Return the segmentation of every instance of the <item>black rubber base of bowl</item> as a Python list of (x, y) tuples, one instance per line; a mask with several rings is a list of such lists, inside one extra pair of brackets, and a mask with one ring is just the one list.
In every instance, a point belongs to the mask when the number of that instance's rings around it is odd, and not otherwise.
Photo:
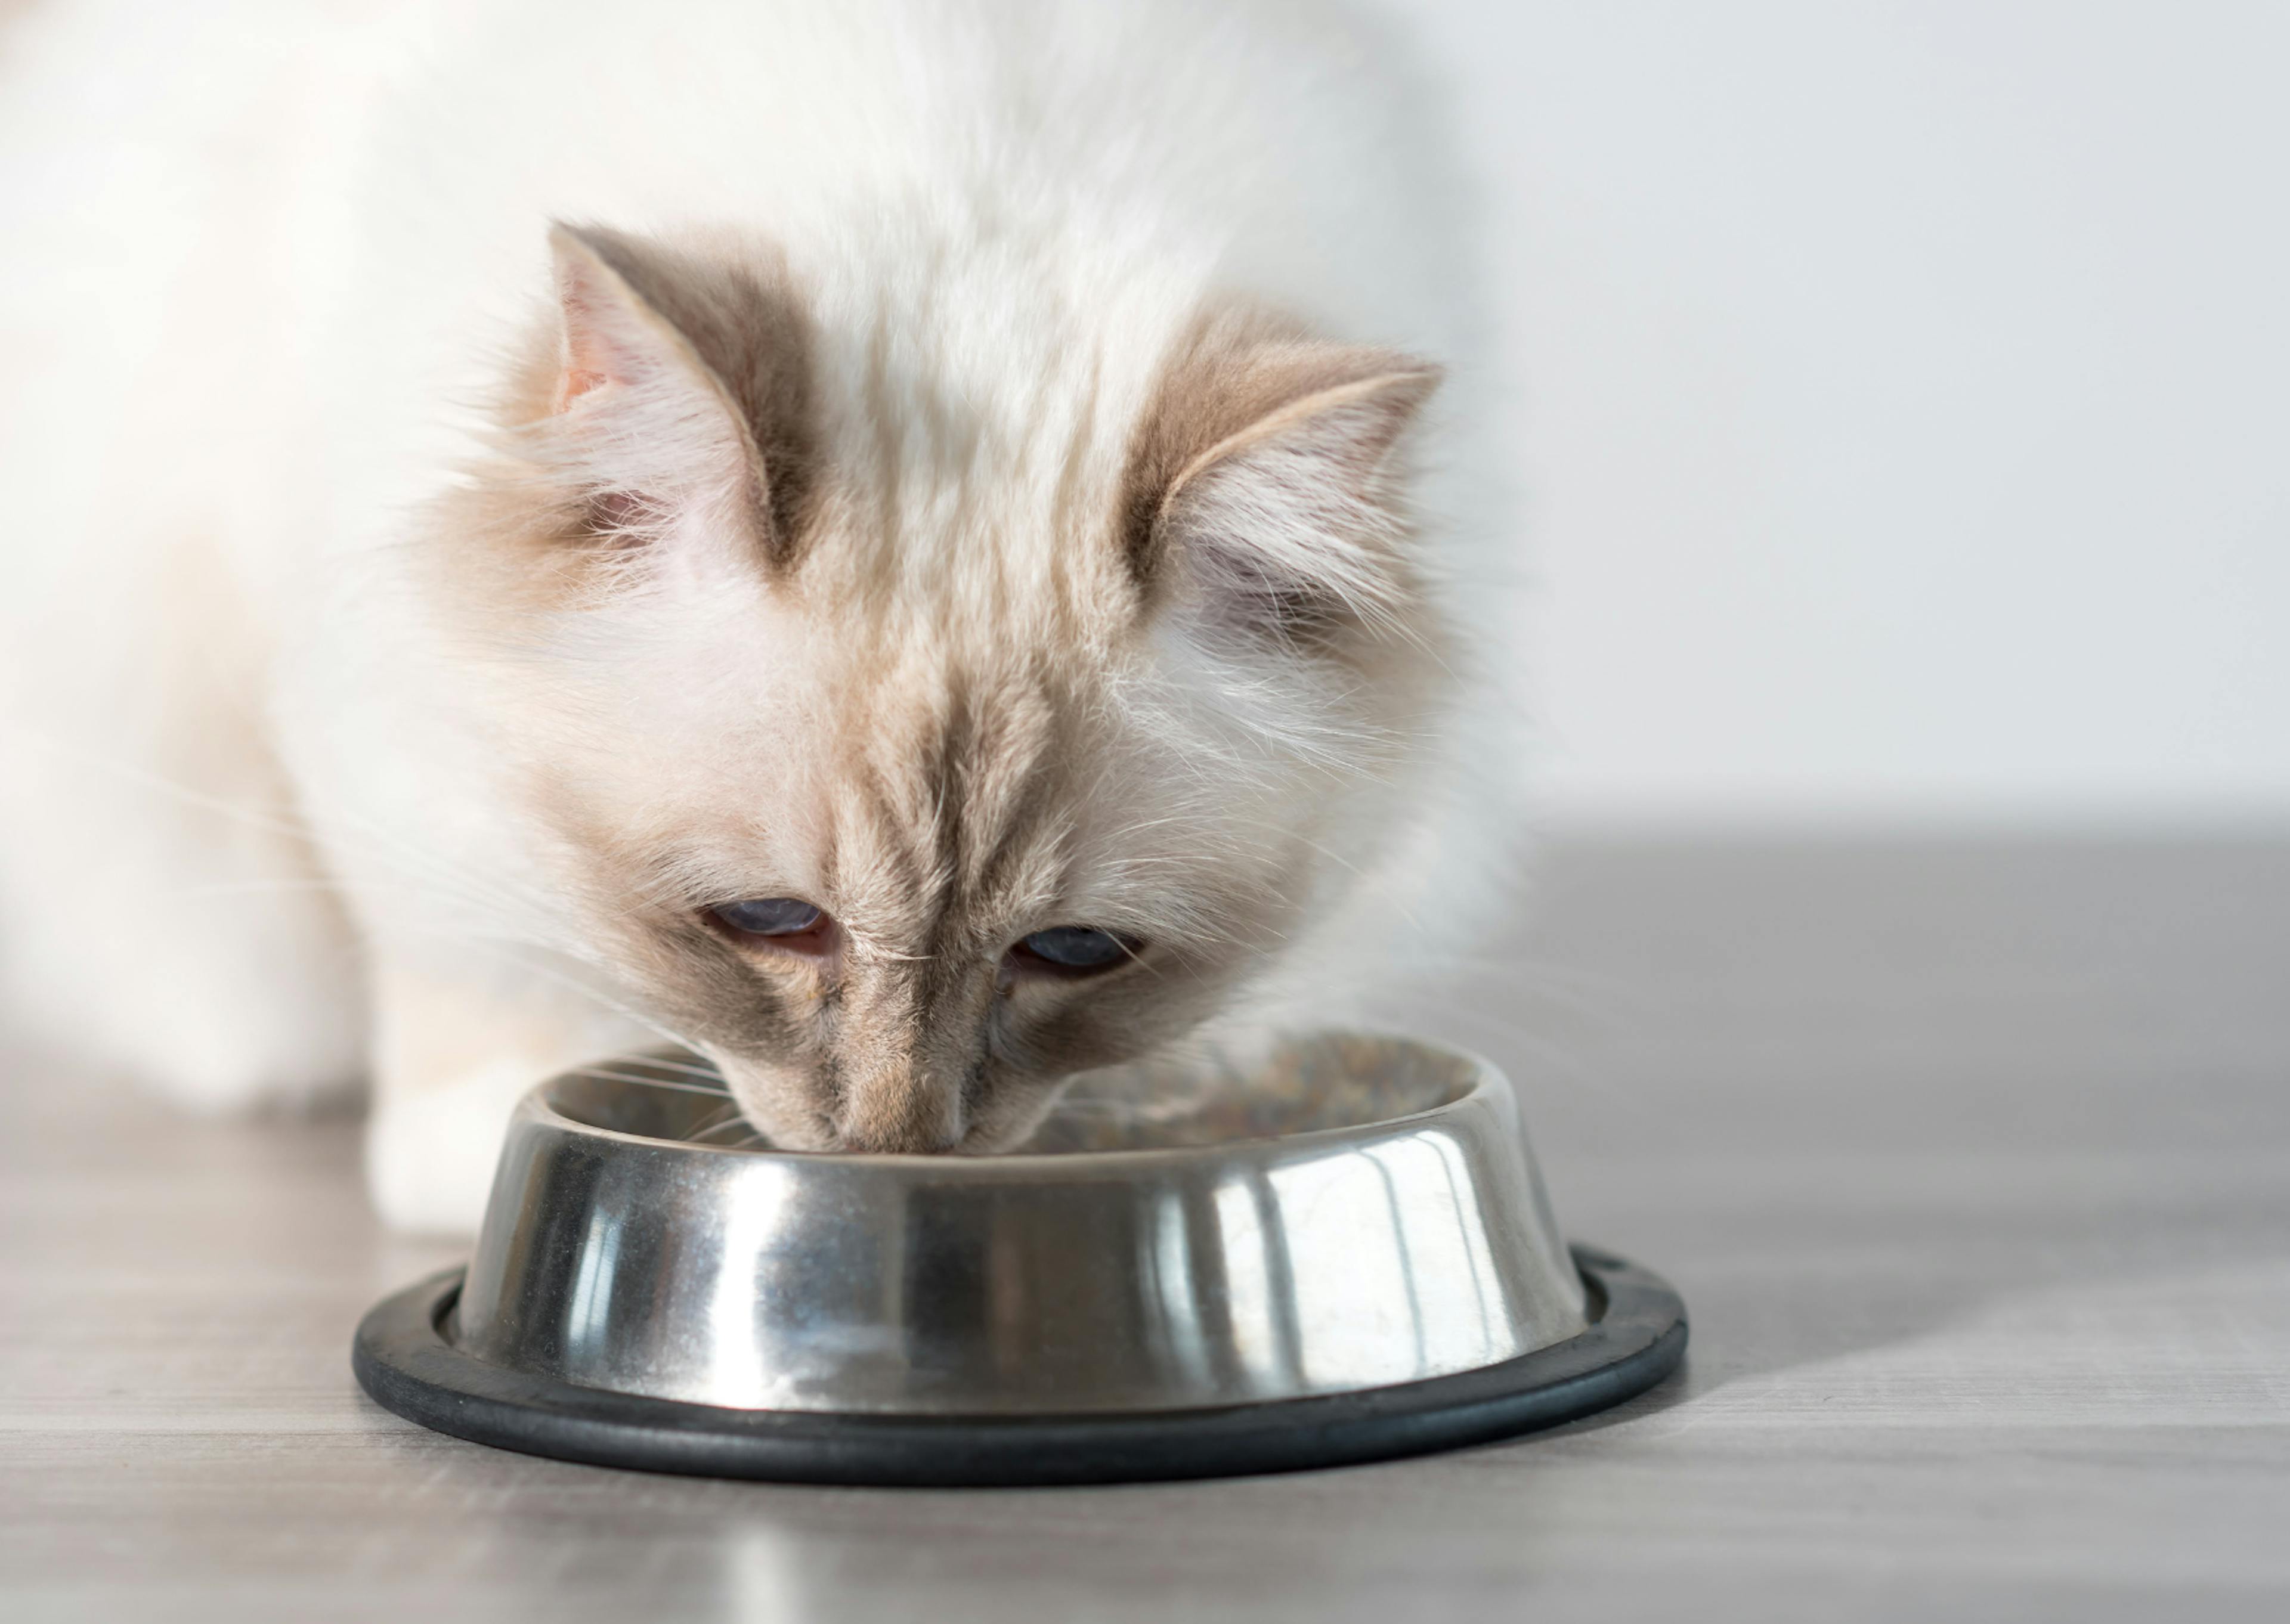
[(394, 1294), (369, 1311), (356, 1334), (352, 1365), (361, 1385), (381, 1405), (423, 1426), (468, 1440), (532, 1454), (641, 1470), (813, 1484), (1013, 1486), (1205, 1477), (1309, 1468), (1418, 1453), (1515, 1436), (1600, 1411), (1651, 1388), (1677, 1366), (1688, 1338), (1683, 1302), (1664, 1280), (1624, 1260), (1579, 1244), (1573, 1253), (1589, 1291), (1593, 1322), (1581, 1335), (1516, 1359), (1469, 1372), (1368, 1390), (1189, 1411), (977, 1418), (747, 1411), (595, 1389), (483, 1363), (454, 1348), (442, 1329), (460, 1291), (462, 1270), (449, 1271)]

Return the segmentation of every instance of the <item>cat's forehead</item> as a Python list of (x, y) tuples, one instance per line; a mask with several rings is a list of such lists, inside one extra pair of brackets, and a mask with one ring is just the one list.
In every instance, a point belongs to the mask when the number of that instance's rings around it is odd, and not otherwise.
[(592, 661), (581, 685), (592, 698), (579, 708), (605, 724), (600, 735), (627, 741), (674, 782), (717, 774), (733, 786), (775, 779), (816, 798), (865, 806), (869, 822), (917, 832), (957, 813), (975, 823), (1005, 820), (1017, 803), (1079, 780), (1095, 754), (1120, 745), (1122, 664), (1088, 656), (1057, 634), (1033, 641), (1010, 628), (975, 629), (924, 605), (909, 613), (847, 612), (828, 596), (763, 588), (748, 591), (737, 612), (714, 612), (678, 636), (669, 610), (653, 636), (614, 645), (629, 658)]
[(848, 684), (832, 725), (832, 838), (844, 866), (859, 874), (889, 864), (900, 871), (904, 890), (938, 890), (966, 897), (993, 884), (1006, 889), (1025, 876), (995, 870), (1038, 864), (1069, 831), (1088, 771), (1102, 708), (1050, 670), (1051, 661), (1008, 650), (999, 658), (965, 658), (947, 649), (941, 637), (918, 635), (880, 670)]
[(971, 628), (978, 640), (1087, 636), (1104, 615), (1128, 604), (1117, 534), (1124, 476), (1144, 392), (1143, 373), (1101, 330), (1077, 329), (1054, 344), (1033, 332), (1025, 348), (982, 361), (971, 344), (882, 341), (898, 365), (861, 353), (857, 334), (846, 344), (828, 343), (813, 401), (819, 497), (810, 511), (816, 539), (803, 549), (805, 577), (857, 612), (889, 600), (925, 611), (954, 633)]

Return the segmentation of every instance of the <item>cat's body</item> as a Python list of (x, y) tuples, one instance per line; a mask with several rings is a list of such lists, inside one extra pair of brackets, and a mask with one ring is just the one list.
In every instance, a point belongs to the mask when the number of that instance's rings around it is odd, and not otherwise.
[[(343, 4), (57, 6), (18, 24), (0, 59), (0, 429), (12, 508), (0, 614), (0, 988), (14, 1012), (200, 1105), (305, 1097), (373, 1080), (369, 1171), (385, 1214), (403, 1225), (466, 1226), (515, 1093), (549, 1070), (674, 1033), (723, 1063), (749, 1116), (793, 1146), (988, 1149), (1021, 1131), (1063, 1075), (1208, 1030), (1359, 1009), (1392, 963), (1441, 949), (1495, 881), (1474, 830), (1512, 811), (1481, 786), (1459, 794), (1456, 690), (1488, 569), (1468, 548), (1492, 527), (1469, 436), (1481, 388), (1451, 188), (1371, 30), (1317, 6), (476, 3)], [(1025, 946), (1074, 925), (1131, 956), (1099, 975), (1048, 965)], [(740, 898), (806, 899), (826, 911), (805, 932), (725, 929)]]

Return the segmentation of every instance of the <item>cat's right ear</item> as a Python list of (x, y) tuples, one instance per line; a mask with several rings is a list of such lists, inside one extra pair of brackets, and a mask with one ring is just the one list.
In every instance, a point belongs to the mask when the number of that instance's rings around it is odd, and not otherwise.
[(789, 410), (786, 389), (771, 384), (803, 358), (767, 352), (791, 348), (793, 336), (780, 292), (757, 280), (704, 267), (622, 233), (558, 224), (549, 233), (560, 325), (548, 428), (563, 473), (575, 481), (597, 531), (622, 542), (658, 543), (687, 531), (759, 548), (767, 559), (783, 563), (790, 551), (792, 527), (786, 491), (775, 491), (768, 445), (785, 446), (792, 437), (786, 426), (757, 420)]

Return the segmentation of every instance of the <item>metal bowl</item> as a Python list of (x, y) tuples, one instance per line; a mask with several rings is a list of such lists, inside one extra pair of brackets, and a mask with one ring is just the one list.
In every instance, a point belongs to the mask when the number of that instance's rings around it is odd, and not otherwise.
[[(560, 1077), (528, 1095), (511, 1123), (484, 1225), (465, 1280), (429, 1283), (398, 1300), (396, 1351), (360, 1344), (360, 1376), (391, 1407), (468, 1436), (471, 1392), (559, 1412), (607, 1399), (688, 1431), (840, 1439), (968, 1436), (961, 1458), (978, 1458), (977, 1428), (1000, 1423), (1143, 1423), (1286, 1412), (1358, 1395), (1418, 1393), (1586, 1343), (1594, 1319), (1613, 1319), (1613, 1293), (1563, 1246), (1505, 1079), (1485, 1062), (1430, 1044), (1392, 1037), (1324, 1034), (1289, 1040), (1245, 1075), (1133, 1068), (1078, 1084), (1021, 1152), (989, 1157), (805, 1155), (721, 1141), (747, 1136), (716, 1078), (690, 1057), (651, 1056)], [(508, 1435), (485, 1440), (640, 1465), (664, 1463)], [(1681, 1316), (1638, 1345), (1639, 1364), (1661, 1335), (1683, 1347)]]

